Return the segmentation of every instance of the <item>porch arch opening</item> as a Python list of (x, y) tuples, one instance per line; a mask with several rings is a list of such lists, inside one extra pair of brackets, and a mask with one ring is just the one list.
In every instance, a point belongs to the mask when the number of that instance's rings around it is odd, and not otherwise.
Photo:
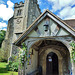
[[(40, 66), (42, 67), (42, 73), (43, 75), (46, 75), (47, 64), (46, 63), (47, 63), (47, 57), (49, 53), (53, 52), (53, 53), (55, 53), (54, 55), (55, 55), (55, 57), (57, 60), (55, 60), (56, 61), (58, 60), (58, 63), (57, 64), (58, 64), (58, 67), (57, 68), (58, 68), (58, 72), (56, 71), (57, 72), (57, 75), (65, 75), (66, 74), (70, 75), (71, 74), (71, 70), (73, 70), (71, 69), (73, 67), (71, 66), (71, 62), (70, 62), (70, 52), (69, 49), (67, 48), (67, 46), (60, 41), (57, 41), (57, 40), (47, 40), (45, 39), (45, 40), (39, 40), (39, 41), (34, 42), (34, 44), (32, 44), (31, 48), (34, 49), (35, 51), (38, 52), (38, 59), (37, 60), (38, 60), (38, 65), (37, 65), (37, 68)], [(55, 54), (57, 54), (55, 55)], [(58, 55), (56, 56), (56, 55)], [(53, 63), (54, 64), (54, 63)], [(53, 74), (52, 74), (53, 75)]]

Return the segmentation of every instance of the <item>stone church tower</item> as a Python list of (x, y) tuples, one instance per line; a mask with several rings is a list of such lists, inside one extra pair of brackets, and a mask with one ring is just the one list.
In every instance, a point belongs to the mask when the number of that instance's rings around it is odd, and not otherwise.
[(16, 3), (15, 4), (14, 9), (14, 13), (13, 17), (9, 19), (8, 24), (6, 35), (5, 39), (2, 44), (2, 48), (4, 51), (8, 51), (8, 57), (12, 55), (12, 52), (14, 54), (18, 53), (16, 51), (17, 47), (13, 45), (12, 45), (15, 40), (19, 38), (18, 37), (29, 27), (29, 25), (33, 24), (32, 23), (41, 13), (39, 6), (37, 2), (37, 0), (25, 0), (24, 4), (23, 2), (18, 3), (20, 4)]
[(6, 36), (4, 42), (3, 40), (2, 48), (6, 51), (8, 51), (8, 57), (11, 57), (13, 53), (15, 56), (17, 53), (17, 48), (19, 47), (21, 49), (23, 41), (27, 47), (27, 51), (28, 51), (27, 55), (28, 59), (26, 62), (23, 60), (23, 67), (21, 70), (19, 67), (18, 75), (51, 75), (75, 75), (75, 63), (71, 62), (72, 58), (70, 57), (72, 49), (71, 48), (70, 43), (73, 41), (75, 41), (75, 19), (73, 20), (63, 20), (58, 17), (50, 11), (49, 10), (45, 10), (41, 15), (41, 12), (39, 6), (37, 3), (37, 0), (25, 0), (25, 2), (15, 3), (14, 9), (14, 13), (13, 17), (9, 19), (8, 24)]

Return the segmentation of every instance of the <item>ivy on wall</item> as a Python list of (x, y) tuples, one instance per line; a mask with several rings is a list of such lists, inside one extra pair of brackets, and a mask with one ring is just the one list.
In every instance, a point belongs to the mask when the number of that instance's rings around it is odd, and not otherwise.
[(22, 42), (22, 48), (20, 50), (19, 54), (19, 58), (21, 66), (24, 66), (24, 62), (25, 64), (27, 61), (27, 65), (29, 65), (29, 62), (30, 58), (28, 56), (28, 52), (27, 47), (24, 42), (23, 44)]
[(71, 44), (70, 42), (71, 50), (71, 57), (75, 63), (75, 44), (74, 40)]
[(23, 42), (22, 47), (20, 50), (19, 54), (19, 58), (21, 66), (25, 65), (24, 64), (27, 60), (27, 48), (25, 44)]

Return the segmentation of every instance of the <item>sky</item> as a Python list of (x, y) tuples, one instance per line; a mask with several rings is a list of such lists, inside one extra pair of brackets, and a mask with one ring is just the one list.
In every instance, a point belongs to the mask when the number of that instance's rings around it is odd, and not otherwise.
[[(59, 17), (64, 20), (67, 19), (75, 19), (75, 0), (38, 0), (38, 3), (42, 13), (47, 9), (48, 9), (52, 12)], [(18, 2), (22, 1), (24, 2), (24, 0), (0, 0), (0, 30), (7, 30), (8, 20), (13, 16), (14, 12), (14, 3), (18, 3), (16, 2), (20, 3)]]

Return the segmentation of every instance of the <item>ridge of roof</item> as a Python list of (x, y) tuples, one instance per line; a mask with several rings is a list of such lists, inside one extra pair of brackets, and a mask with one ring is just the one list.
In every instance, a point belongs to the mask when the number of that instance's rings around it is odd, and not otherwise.
[(39, 19), (47, 12), (51, 14), (53, 16), (64, 24), (68, 27), (73, 31), (75, 32), (75, 29), (74, 29), (61, 19), (57, 16), (47, 9), (48, 10), (46, 10), (34, 21), (23, 33), (15, 42), (14, 40), (14, 44), (27, 32)]

